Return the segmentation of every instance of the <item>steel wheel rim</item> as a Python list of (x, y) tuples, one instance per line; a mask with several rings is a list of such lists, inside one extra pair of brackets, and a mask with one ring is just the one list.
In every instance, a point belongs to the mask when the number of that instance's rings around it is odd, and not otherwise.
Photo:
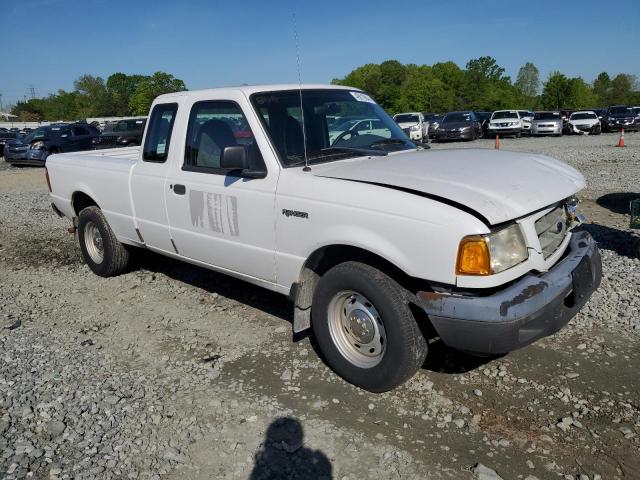
[(97, 226), (94, 222), (90, 221), (85, 225), (84, 232), (84, 241), (87, 252), (92, 260), (97, 264), (101, 264), (104, 259), (104, 246), (102, 236)]
[(380, 363), (386, 351), (387, 338), (382, 319), (372, 302), (363, 295), (354, 291), (343, 291), (336, 294), (329, 304), (328, 319), (330, 336), (334, 344), (344, 358), (354, 365), (361, 368), (371, 368)]

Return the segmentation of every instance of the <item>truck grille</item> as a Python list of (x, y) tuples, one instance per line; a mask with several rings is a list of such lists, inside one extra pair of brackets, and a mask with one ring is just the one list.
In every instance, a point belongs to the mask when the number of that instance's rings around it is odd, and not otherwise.
[(535, 223), (535, 227), (540, 243), (543, 255), (545, 259), (551, 256), (558, 249), (568, 232), (568, 217), (566, 212), (564, 206), (559, 206), (539, 219)]

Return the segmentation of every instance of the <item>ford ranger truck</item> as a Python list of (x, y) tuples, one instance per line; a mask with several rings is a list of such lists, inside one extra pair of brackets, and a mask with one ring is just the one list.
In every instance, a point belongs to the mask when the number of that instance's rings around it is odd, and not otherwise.
[[(293, 331), (298, 332), (311, 328), (326, 362), (347, 381), (372, 392), (388, 391), (412, 377), (425, 361), (429, 347), (424, 332), (432, 332), (450, 347), (483, 356), (501, 355), (558, 331), (580, 310), (601, 281), (601, 258), (595, 242), (587, 232), (571, 230), (578, 221), (575, 194), (586, 186), (583, 176), (570, 166), (547, 156), (488, 149), (425, 150), (416, 145), (370, 96), (354, 87), (273, 85), (224, 88), (161, 95), (153, 102), (141, 146), (52, 155), (46, 165), (54, 210), (72, 221), (84, 259), (93, 272), (106, 277), (122, 273), (140, 248), (230, 275), (291, 297), (294, 310)], [(347, 127), (356, 118), (370, 119), (377, 128), (361, 132)], [(328, 119), (346, 125), (344, 131), (329, 135)]]

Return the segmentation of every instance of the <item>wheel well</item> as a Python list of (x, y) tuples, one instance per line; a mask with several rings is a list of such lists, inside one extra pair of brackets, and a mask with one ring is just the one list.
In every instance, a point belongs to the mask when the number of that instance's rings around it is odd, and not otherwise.
[(72, 197), (72, 205), (76, 216), (85, 208), (91, 206), (95, 206), (99, 207), (97, 203), (88, 195), (82, 192), (75, 192)]
[(411, 277), (395, 265), (382, 257), (367, 250), (347, 245), (330, 245), (319, 249), (313, 252), (306, 261), (297, 283), (292, 286), (291, 297), (294, 303), (294, 332), (300, 332), (310, 327), (311, 317), (311, 309), (315, 287), (321, 276), (335, 265), (348, 261), (355, 261), (364, 263), (380, 270), (396, 280), (399, 284), (410, 292), (415, 293), (420, 289), (428, 288), (423, 281)]

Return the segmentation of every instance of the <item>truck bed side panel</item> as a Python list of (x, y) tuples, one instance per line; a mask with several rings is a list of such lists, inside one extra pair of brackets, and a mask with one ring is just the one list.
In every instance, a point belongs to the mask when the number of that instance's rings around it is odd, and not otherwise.
[(72, 207), (73, 195), (80, 191), (92, 198), (100, 207), (117, 237), (125, 243), (137, 243), (137, 238), (131, 205), (129, 186), (130, 171), (136, 162), (138, 147), (53, 155), (47, 159), (47, 168), (51, 182), (53, 202), (69, 218), (77, 216)]

